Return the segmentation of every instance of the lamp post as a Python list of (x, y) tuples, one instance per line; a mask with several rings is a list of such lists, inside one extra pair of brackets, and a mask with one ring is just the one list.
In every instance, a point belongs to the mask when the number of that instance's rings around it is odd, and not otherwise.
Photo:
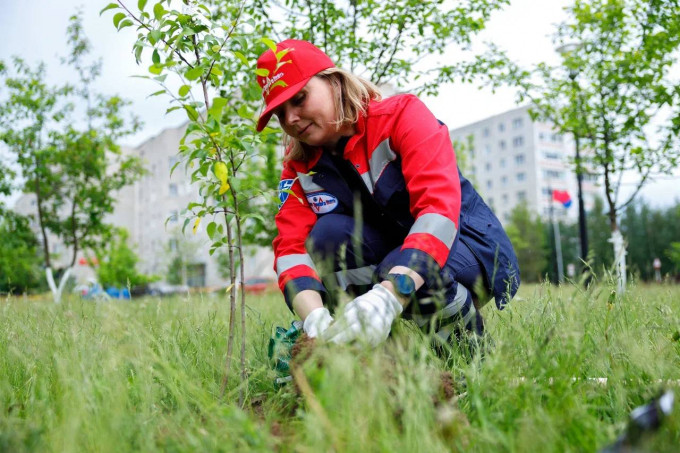
[[(588, 242), (586, 222), (586, 215), (584, 206), (582, 189), (583, 173), (581, 164), (580, 147), (580, 137), (577, 128), (574, 128), (573, 133), (575, 145), (575, 154), (577, 185), (578, 211), (580, 246), (580, 257), (583, 262), (587, 262), (588, 248)], [(577, 95), (577, 113), (580, 112), (580, 89), (576, 79), (578, 73), (578, 69), (569, 69), (569, 76), (573, 88)], [(557, 48), (556, 51), (564, 56), (581, 47), (581, 44), (566, 44)]]

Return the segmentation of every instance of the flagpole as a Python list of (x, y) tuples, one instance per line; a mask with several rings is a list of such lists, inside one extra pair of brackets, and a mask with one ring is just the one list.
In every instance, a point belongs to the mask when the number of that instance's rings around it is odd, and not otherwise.
[(549, 186), (550, 194), (549, 210), (551, 222), (553, 226), (554, 237), (558, 279), (558, 283), (562, 283), (564, 279), (563, 260), (561, 246), (561, 237), (558, 223), (555, 218), (554, 213), (554, 194), (553, 190), (551, 186)]

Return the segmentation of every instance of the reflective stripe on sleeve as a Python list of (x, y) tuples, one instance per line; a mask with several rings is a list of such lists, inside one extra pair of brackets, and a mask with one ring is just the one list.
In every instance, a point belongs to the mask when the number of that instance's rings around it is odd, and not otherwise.
[(449, 248), (452, 246), (457, 233), (457, 229), (455, 223), (448, 218), (440, 214), (433, 213), (429, 213), (421, 216), (417, 219), (409, 231), (409, 235), (419, 233), (427, 233), (437, 238)]
[(278, 258), (276, 263), (277, 277), (280, 277), (282, 273), (296, 266), (301, 265), (305, 265), (316, 271), (314, 264), (310, 256), (306, 254), (294, 254), (282, 256)]

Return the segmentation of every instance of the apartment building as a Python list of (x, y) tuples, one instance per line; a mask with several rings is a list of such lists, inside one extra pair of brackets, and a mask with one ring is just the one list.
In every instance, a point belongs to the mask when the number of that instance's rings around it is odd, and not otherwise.
[[(525, 202), (530, 210), (539, 214), (545, 221), (549, 220), (551, 206), (556, 218), (575, 222), (578, 217), (576, 174), (573, 169), (575, 150), (573, 137), (558, 134), (550, 123), (533, 121), (529, 114), (529, 106), (523, 106), (450, 131), (451, 140), (464, 144), (467, 149), (469, 164), (463, 174), (474, 182), (476, 188), (504, 224), (509, 220), (511, 211), (518, 203)], [(586, 211), (592, 207), (594, 198), (600, 191), (595, 177), (584, 175), (582, 186)], [(573, 200), (570, 209), (552, 200), (552, 190), (567, 191)]]

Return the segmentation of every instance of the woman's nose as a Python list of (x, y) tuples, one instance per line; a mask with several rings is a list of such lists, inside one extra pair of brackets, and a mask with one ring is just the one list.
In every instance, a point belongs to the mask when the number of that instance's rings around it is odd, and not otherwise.
[(292, 107), (288, 107), (285, 111), (285, 120), (286, 124), (290, 125), (294, 125), (299, 119), (299, 113), (297, 108), (290, 106)]

